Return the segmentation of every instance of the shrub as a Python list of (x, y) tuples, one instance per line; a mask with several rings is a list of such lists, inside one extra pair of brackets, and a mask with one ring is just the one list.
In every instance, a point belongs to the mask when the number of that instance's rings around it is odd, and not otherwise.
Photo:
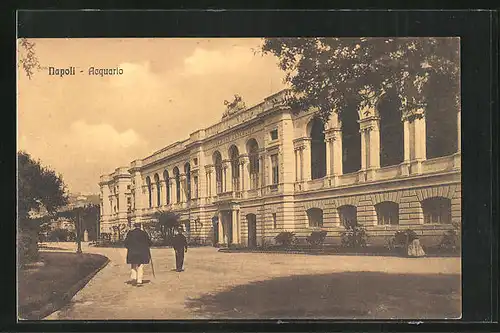
[(264, 248), (268, 248), (272, 246), (272, 243), (266, 238), (262, 238), (262, 242), (260, 247), (266, 249)]
[(356, 224), (346, 226), (346, 231), (341, 233), (341, 246), (348, 248), (361, 248), (366, 247), (367, 241), (367, 235), (366, 231), (364, 227), (360, 226)]
[(311, 235), (306, 238), (306, 241), (312, 246), (319, 246), (323, 244), (325, 240), (327, 235), (327, 231), (323, 230), (312, 231)]
[(408, 230), (401, 231), (397, 231), (394, 236), (392, 242), (394, 247), (405, 247), (409, 244), (414, 240), (419, 238), (417, 234), (411, 229), (406, 229)]
[(62, 229), (55, 229), (49, 233), (48, 238), (49, 241), (60, 242), (74, 241), (76, 237), (74, 233), (69, 231), (70, 230)]
[(446, 231), (443, 236), (440, 242), (439, 247), (443, 249), (451, 250), (455, 251), (460, 249), (461, 247), (461, 238), (460, 223), (454, 222), (453, 225), (453, 229)]
[(205, 245), (205, 244), (204, 240), (200, 237), (193, 237), (189, 239), (188, 244), (190, 246), (200, 246)]
[(275, 239), (276, 243), (282, 246), (288, 246), (292, 245), (295, 241), (295, 233), (287, 231), (283, 231), (276, 235), (274, 239)]
[(20, 230), (18, 234), (19, 259), (21, 264), (23, 264), (37, 261), (39, 259), (38, 246), (38, 233), (36, 229), (26, 228)]

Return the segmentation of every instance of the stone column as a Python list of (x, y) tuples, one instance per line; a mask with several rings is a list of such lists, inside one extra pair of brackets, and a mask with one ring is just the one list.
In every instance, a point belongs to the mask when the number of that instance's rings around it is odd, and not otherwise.
[(145, 205), (144, 204), (144, 193), (142, 187), (142, 180), (141, 175), (139, 171), (135, 171), (133, 175), (134, 179), (134, 183), (135, 193), (134, 191), (135, 212), (136, 216), (140, 216), (142, 212), (141, 212)]
[(180, 202), (186, 202), (186, 176), (185, 174), (181, 174), (180, 177)]
[(261, 188), (265, 186), (268, 182), (266, 180), (266, 174), (265, 170), (266, 168), (265, 157), (265, 153), (261, 153), (260, 155), (259, 153), (259, 171), (260, 175), (258, 177), (257, 188)]
[(225, 239), (224, 234), (224, 229), (222, 224), (223, 222), (222, 218), (222, 214), (219, 210), (218, 215), (218, 240), (217, 240), (219, 244), (225, 243), (224, 242)]
[(198, 184), (195, 184), (195, 178), (198, 178), (198, 176), (197, 172), (193, 171), (192, 170), (190, 174), (191, 182), (190, 187), (191, 196), (191, 200), (196, 199), (199, 197), (197, 188)]
[(172, 204), (176, 204), (179, 203), (177, 199), (177, 185), (176, 178), (175, 175), (172, 179), (172, 186), (171, 191), (172, 189), (171, 196), (171, 202)]
[(299, 150), (299, 159), (300, 177), (300, 181), (304, 181), (304, 147), (301, 147)]
[[(172, 178), (169, 178), (169, 179), (165, 181), (165, 204), (167, 205), (171, 205), (172, 203)], [(168, 201), (167, 198), (167, 191), (169, 195), (168, 196)], [(167, 190), (168, 188), (168, 192)]]
[(333, 161), (333, 153), (332, 155), (333, 149), (332, 150), (333, 144), (333, 139), (330, 137), (326, 137), (325, 135), (326, 155), (326, 176), (329, 177), (331, 176), (333, 169), (332, 171)]
[(156, 183), (152, 181), (151, 184), (151, 208), (156, 207), (157, 205), (157, 198), (156, 187)]
[(249, 158), (246, 155), (240, 156), (240, 188), (244, 198), (245, 196), (246, 198), (246, 191), (251, 188), (250, 187), (250, 180), (248, 170)]
[(209, 198), (211, 197), (211, 172), (207, 170), (206, 171), (206, 179), (205, 177), (206, 183), (206, 197)]
[[(336, 186), (338, 183), (338, 177), (341, 173), (342, 167), (342, 151), (341, 142), (336, 142), (341, 139), (341, 134), (340, 129), (332, 128), (332, 129), (325, 131), (325, 140), (327, 144), (326, 150), (327, 152), (327, 170), (328, 186)], [(340, 170), (337, 169), (340, 167)]]
[[(408, 174), (418, 174), (422, 172), (422, 163), (426, 158), (426, 140), (425, 117), (422, 109), (408, 111), (403, 117), (404, 127), (404, 162), (402, 171), (403, 175)], [(407, 170), (405, 165), (408, 165)]]
[(206, 193), (207, 199), (209, 202), (214, 194), (214, 189), (212, 181), (212, 179), (215, 175), (214, 174), (214, 170), (213, 165), (207, 165), (205, 166), (206, 176)]
[(299, 156), (298, 149), (296, 148), (294, 149), (295, 165), (295, 182), (298, 182), (299, 180)]
[(361, 161), (361, 170), (366, 172), (366, 180), (375, 180), (376, 176), (376, 170), (380, 168), (380, 141), (379, 118), (372, 115), (371, 117), (365, 118), (360, 121), (361, 145), (361, 152), (362, 156)]
[(304, 142), (302, 157), (302, 163), (303, 161), (302, 167), (303, 180), (307, 181), (311, 180), (311, 138), (306, 138), (302, 141)]
[(410, 164), (412, 151), (410, 138), (411, 136), (411, 127), (412, 125), (408, 119), (408, 117), (402, 117), (404, 133), (404, 140), (403, 144), (404, 148), (404, 160), (402, 164), (401, 165), (401, 175), (404, 176), (408, 176), (410, 172)]
[(415, 145), (416, 143), (415, 152), (415, 159), (421, 161), (425, 160), (426, 158), (426, 128), (425, 119), (423, 116), (422, 118), (418, 118), (414, 120), (415, 128)]
[(218, 196), (217, 195), (217, 171), (214, 165), (211, 169), (211, 193), (212, 197)]
[(425, 117), (422, 112), (418, 112), (413, 120), (412, 124), (414, 128), (413, 132), (414, 138), (413, 137), (414, 148), (414, 160), (411, 164), (411, 174), (418, 174), (422, 173), (422, 162), (426, 160), (426, 130)]
[(230, 160), (226, 160), (223, 162), (224, 172), (224, 192), (226, 192), (233, 191), (232, 174), (232, 167), (231, 162)]
[(343, 155), (342, 138), (342, 133), (340, 128), (335, 128), (333, 134), (333, 154), (332, 152), (333, 158), (333, 166), (332, 175), (337, 177), (343, 174), (342, 159), (343, 161), (342, 153)]
[(238, 219), (239, 212), (236, 210), (232, 210), (232, 234), (233, 243), (235, 244), (239, 244), (240, 242), (239, 236)]
[(379, 118), (375, 118), (370, 121), (371, 124), (369, 133), (369, 143), (370, 141), (369, 148), (369, 163), (368, 168), (373, 170), (374, 169), (380, 169), (380, 122)]

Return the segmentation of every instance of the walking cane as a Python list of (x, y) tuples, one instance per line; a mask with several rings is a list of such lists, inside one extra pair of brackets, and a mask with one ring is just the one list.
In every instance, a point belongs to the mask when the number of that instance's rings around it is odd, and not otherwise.
[[(153, 261), (151, 251), (150, 252), (150, 263), (152, 271), (153, 277), (156, 278), (155, 273)], [(151, 235), (147, 232), (145, 233), (147, 233), (149, 238), (151, 239)]]
[(150, 258), (150, 263), (152, 271), (153, 277), (156, 278), (155, 273), (153, 261), (152, 256)]

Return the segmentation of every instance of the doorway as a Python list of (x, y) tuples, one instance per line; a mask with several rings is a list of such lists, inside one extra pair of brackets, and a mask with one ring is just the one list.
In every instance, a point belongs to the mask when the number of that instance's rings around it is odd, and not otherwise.
[(245, 217), (247, 218), (248, 232), (248, 247), (249, 247), (253, 248), (257, 246), (257, 241), (256, 220), (256, 215), (254, 214), (249, 214)]
[(212, 217), (213, 236), (212, 242), (214, 247), (217, 245), (219, 237), (219, 221), (218, 216), (213, 216), (215, 217)]

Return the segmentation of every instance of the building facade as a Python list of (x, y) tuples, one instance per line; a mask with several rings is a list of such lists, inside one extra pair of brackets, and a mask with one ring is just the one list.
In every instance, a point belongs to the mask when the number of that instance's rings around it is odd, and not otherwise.
[(421, 241), (430, 245), (456, 222), (461, 222), (461, 185), (460, 110), (449, 111), (445, 121), (430, 118), (432, 114), (418, 110), (403, 113), (381, 99), (375, 108), (338, 113), (333, 112), (327, 123), (320, 120), (314, 112), (294, 112), (285, 103), (286, 90), (265, 99), (262, 103), (247, 109), (239, 99), (234, 105), (229, 105), (220, 122), (190, 134), (188, 139), (170, 145), (148, 157), (133, 161), (129, 166), (117, 168), (114, 173), (101, 176), (101, 232), (112, 232), (113, 228), (128, 229), (133, 222), (149, 222), (157, 210), (178, 212), (189, 236), (214, 244), (238, 244), (251, 247), (273, 242), (274, 237), (281, 231), (293, 231), (301, 241), (314, 230), (320, 229), (328, 231), (327, 242), (340, 242), (340, 234), (348, 223), (357, 223), (366, 227), (369, 243), (380, 243), (397, 231), (411, 228), (421, 236)]

